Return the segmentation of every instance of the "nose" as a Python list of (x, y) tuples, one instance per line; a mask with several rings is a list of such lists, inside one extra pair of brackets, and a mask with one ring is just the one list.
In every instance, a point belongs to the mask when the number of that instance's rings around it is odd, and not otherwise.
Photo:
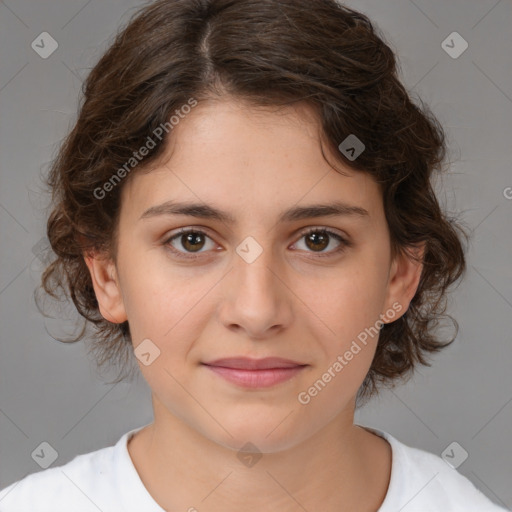
[(233, 331), (245, 332), (246, 336), (252, 339), (264, 339), (273, 336), (290, 325), (292, 320), (293, 312), (291, 299), (293, 295), (287, 284), (286, 271), (272, 259), (271, 249), (265, 249), (255, 260), (251, 262), (236, 254), (233, 260), (233, 267), (224, 281), (225, 291), (223, 300), (219, 312), (221, 322), (229, 329)]

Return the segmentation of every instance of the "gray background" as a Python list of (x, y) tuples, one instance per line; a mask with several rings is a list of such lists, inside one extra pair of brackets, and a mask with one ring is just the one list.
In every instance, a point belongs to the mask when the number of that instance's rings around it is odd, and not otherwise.
[[(346, 3), (371, 16), (399, 57), (402, 78), (409, 91), (427, 101), (448, 132), (452, 160), (451, 173), (436, 184), (441, 202), (453, 213), (459, 212), (474, 236), (468, 254), (467, 279), (452, 293), (449, 312), (460, 322), (460, 333), (452, 346), (433, 358), (433, 367), (422, 367), (408, 384), (385, 393), (356, 414), (356, 423), (382, 428), (407, 444), (439, 454), (455, 440), (470, 454), (458, 469), (496, 503), (512, 508), (512, 344), (511, 324), (512, 308), (512, 177), (510, 159), (512, 124), (512, 57), (512, 3), (502, 0), (392, 0), (359, 0)], [(153, 420), (148, 386), (140, 375), (134, 382), (106, 385), (99, 378), (82, 342), (62, 345), (48, 334), (63, 336), (72, 333), (73, 307), (64, 308), (60, 314), (67, 320), (45, 319), (36, 309), (32, 296), (43, 266), (38, 250), (44, 244), (47, 198), (41, 195), (40, 174), (45, 173), (61, 139), (73, 125), (82, 80), (97, 60), (118, 27), (140, 3), (135, 1), (64, 0), (10, 0), (0, 3), (0, 53), (1, 162), (0, 217), (2, 235), (0, 277), (1, 338), (0, 377), (0, 488), (41, 469), (30, 455), (45, 440), (57, 450), (59, 456), (52, 466), (62, 465), (77, 455), (114, 444), (123, 433)], [(44, 31), (49, 32), (60, 46), (48, 59), (42, 59), (30, 45)], [(468, 49), (457, 58), (450, 57), (440, 44), (455, 30), (469, 43)]]

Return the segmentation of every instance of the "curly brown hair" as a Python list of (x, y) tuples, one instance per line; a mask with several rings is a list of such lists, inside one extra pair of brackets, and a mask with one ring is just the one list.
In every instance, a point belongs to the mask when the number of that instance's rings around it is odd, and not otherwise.
[[(44, 291), (57, 299), (56, 289), (61, 288), (84, 319), (84, 329), (72, 341), (83, 339), (86, 325), (94, 325), (96, 331), (90, 342), (98, 367), (121, 364), (121, 373), (113, 383), (126, 379), (129, 363), (134, 361), (128, 322), (113, 324), (102, 317), (83, 254), (93, 250), (115, 259), (121, 189), (137, 172), (145, 172), (163, 153), (171, 132), (167, 132), (131, 173), (105, 194), (104, 184), (112, 179), (113, 171), (126, 163), (156, 129), (168, 123), (170, 116), (192, 97), (201, 102), (218, 96), (236, 98), (257, 106), (280, 106), (303, 102), (313, 107), (328, 145), (344, 165), (371, 176), (380, 186), (394, 256), (425, 241), (424, 265), (417, 291), (404, 315), (382, 327), (375, 356), (358, 394), (358, 401), (371, 397), (382, 387), (409, 376), (418, 363), (431, 366), (426, 357), (452, 343), (456, 335), (448, 340), (440, 339), (435, 331), (442, 317), (452, 319), (458, 333), (458, 323), (446, 311), (447, 288), (467, 270), (461, 236), (469, 237), (455, 219), (442, 212), (431, 182), (434, 171), (442, 172), (447, 151), (443, 127), (420, 98), (415, 104), (398, 78), (398, 65), (394, 53), (378, 30), (366, 16), (332, 0), (158, 0), (137, 9), (85, 80), (77, 121), (53, 160), (46, 183), (52, 193), (52, 210), (47, 222), (47, 236), (56, 257), (41, 275)], [(365, 150), (354, 160), (349, 160), (337, 147), (351, 133), (364, 142)]]

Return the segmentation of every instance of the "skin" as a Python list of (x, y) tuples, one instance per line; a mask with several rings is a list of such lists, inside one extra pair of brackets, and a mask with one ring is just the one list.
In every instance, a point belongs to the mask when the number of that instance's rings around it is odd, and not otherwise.
[[(354, 423), (355, 396), (370, 367), (379, 336), (370, 337), (360, 352), (305, 406), (298, 402), (297, 395), (311, 387), (348, 349), (357, 336), (398, 303), (402, 307), (393, 320), (404, 314), (418, 286), (422, 265), (403, 255), (391, 259), (389, 234), (379, 187), (367, 174), (351, 170), (332, 157), (328, 160), (346, 175), (339, 174), (322, 156), (319, 123), (305, 104), (277, 110), (257, 109), (230, 98), (198, 104), (173, 130), (165, 157), (148, 173), (134, 174), (122, 188), (117, 261), (94, 254), (85, 256), (103, 318), (115, 323), (129, 320), (134, 348), (148, 337), (161, 353), (150, 365), (138, 364), (152, 391), (154, 422), (132, 438), (127, 448), (142, 481), (157, 503), (166, 510), (231, 511), (279, 510), (285, 512), (309, 510), (370, 512), (378, 509), (387, 492), (391, 468), (391, 451), (388, 442)], [(292, 379), (263, 390), (247, 390), (231, 384), (200, 364), (219, 357), (284, 357), (309, 365)], [(144, 210), (171, 199), (209, 204), (231, 213), (237, 222), (232, 225), (216, 220), (170, 215), (140, 219)], [(326, 203), (338, 200), (367, 209), (369, 216), (322, 217), (282, 223), (277, 220), (283, 210), (298, 205)], [(329, 229), (353, 242), (336, 255), (339, 242), (331, 236), (326, 243), (308, 243), (302, 231), (312, 227)], [(255, 239), (264, 252), (249, 264), (235, 250), (248, 235)], [(252, 468), (241, 463), (236, 452), (249, 441), (263, 454)], [(199, 228), (208, 234), (191, 247), (181, 236), (164, 245), (179, 228)], [(171, 254), (169, 245), (184, 254), (200, 254), (200, 259), (189, 261)]]

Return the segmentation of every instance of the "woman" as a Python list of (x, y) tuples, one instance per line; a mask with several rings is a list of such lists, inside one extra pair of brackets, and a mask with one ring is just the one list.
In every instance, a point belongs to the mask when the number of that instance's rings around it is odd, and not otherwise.
[(154, 422), (126, 433), (115, 446), (80, 455), (67, 464), (31, 475), (1, 491), (0, 509), (7, 512), (23, 510), (252, 511), (496, 511), (501, 510), (440, 457), (405, 445), (386, 432), (354, 424), (354, 410), (382, 389), (408, 377), (416, 366), (451, 342), (437, 338), (433, 326), (444, 313), (443, 298), (466, 268), (460, 228), (441, 211), (430, 182), (445, 158), (444, 131), (427, 107), (414, 105), (397, 77), (395, 57), (366, 16), (329, 0), (159, 0), (139, 10), (88, 76), (79, 117), (53, 165), (48, 179), (55, 205), (48, 222), (48, 237), (57, 257), (42, 277), (48, 294), (62, 283), (81, 314), (97, 327), (93, 346), (100, 364), (122, 362), (131, 352), (152, 391)]

